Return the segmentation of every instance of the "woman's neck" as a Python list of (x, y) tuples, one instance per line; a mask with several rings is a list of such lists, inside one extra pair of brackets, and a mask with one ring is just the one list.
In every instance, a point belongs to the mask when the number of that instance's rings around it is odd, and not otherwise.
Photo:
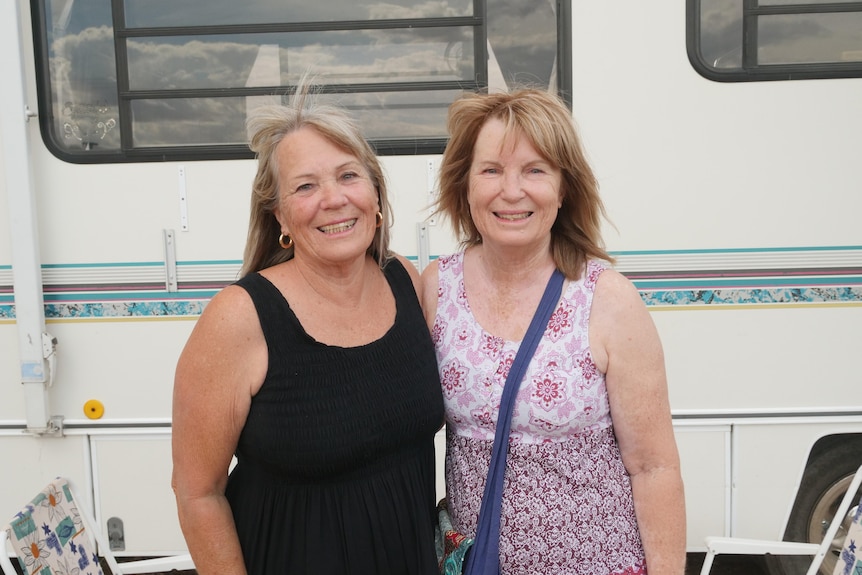
[(521, 285), (529, 285), (546, 280), (556, 267), (550, 250), (496, 250), (486, 245), (478, 245), (467, 252), (473, 252), (465, 256), (472, 259), (476, 268), (489, 283), (501, 286), (505, 285), (514, 288)]
[(378, 266), (368, 255), (346, 265), (321, 265), (316, 262), (312, 265), (300, 260), (294, 260), (297, 275), (305, 282), (310, 290), (320, 299), (349, 307), (360, 304), (370, 287), (377, 287), (373, 280)]

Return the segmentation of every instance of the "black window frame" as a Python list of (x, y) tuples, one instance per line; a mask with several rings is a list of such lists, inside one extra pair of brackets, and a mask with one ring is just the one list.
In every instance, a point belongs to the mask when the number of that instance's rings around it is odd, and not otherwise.
[[(286, 23), (129, 28), (125, 25), (124, 0), (111, 0), (117, 82), (118, 123), (121, 145), (119, 150), (89, 151), (85, 154), (71, 153), (58, 145), (57, 124), (52, 102), (49, 50), (47, 43), (45, 0), (31, 0), (40, 127), (43, 140), (53, 155), (69, 163), (86, 164), (133, 162), (247, 159), (255, 157), (245, 144), (192, 145), (153, 147), (134, 147), (131, 106), (134, 100), (154, 98), (226, 97), (293, 94), (295, 86), (244, 87), (164, 90), (131, 90), (126, 44), (129, 39), (151, 37), (282, 32), (296, 32), (469, 26), (475, 29), (473, 50), (475, 76), (472, 81), (452, 81), (334, 84), (319, 86), (322, 93), (409, 92), (418, 90), (483, 91), (488, 85), (487, 19), (486, 14), (488, 0), (473, 0), (474, 16), (465, 16), (407, 19)], [(571, 0), (557, 0), (557, 91), (571, 105)], [(443, 153), (447, 140), (444, 136), (406, 139), (371, 138), (370, 142), (379, 155), (410, 155)]]
[(850, 78), (862, 77), (862, 61), (854, 62), (845, 62), (780, 64), (757, 64), (758, 18), (762, 16), (804, 14), (862, 12), (862, 1), (852, 2), (834, 2), (819, 4), (785, 4), (763, 5), (757, 0), (739, 0), (742, 4), (742, 66), (738, 68), (719, 69), (707, 63), (701, 53), (700, 7), (702, 0), (686, 0), (686, 41), (688, 58), (694, 69), (705, 78), (718, 82), (739, 82)]

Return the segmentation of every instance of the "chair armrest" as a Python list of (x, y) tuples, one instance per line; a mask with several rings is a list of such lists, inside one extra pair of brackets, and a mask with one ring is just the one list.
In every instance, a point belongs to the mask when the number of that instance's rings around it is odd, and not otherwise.
[(6, 529), (0, 529), (0, 568), (4, 575), (17, 575), (17, 571), (13, 565), (7, 552), (7, 542), (8, 538)]
[(717, 554), (763, 555), (767, 554), (780, 555), (816, 555), (820, 547), (820, 544), (796, 542), (777, 541), (724, 537), (706, 537), (707, 550)]
[(173, 570), (194, 570), (195, 566), (189, 554), (182, 554), (184, 555), (169, 556), (143, 560), (124, 562), (119, 563), (121, 574), (117, 575), (131, 575), (149, 573), (156, 573), (167, 572)]

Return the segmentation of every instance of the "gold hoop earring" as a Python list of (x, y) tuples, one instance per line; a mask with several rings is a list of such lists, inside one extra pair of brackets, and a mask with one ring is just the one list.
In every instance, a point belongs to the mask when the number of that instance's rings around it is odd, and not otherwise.
[(294, 242), (291, 236), (287, 234), (287, 243), (284, 242), (285, 234), (281, 234), (279, 237), (278, 242), (281, 248), (285, 249), (289, 249), (294, 246)]
[(376, 228), (380, 228), (382, 226), (383, 222), (383, 215), (381, 211), (376, 212)]

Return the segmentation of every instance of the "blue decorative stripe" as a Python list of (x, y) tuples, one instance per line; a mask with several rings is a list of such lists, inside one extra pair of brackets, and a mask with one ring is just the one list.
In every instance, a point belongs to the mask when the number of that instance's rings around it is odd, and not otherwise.
[(780, 253), (856, 251), (862, 250), (862, 246), (810, 246), (806, 247), (736, 248), (691, 249), (647, 250), (613, 251), (609, 254), (615, 257), (624, 256), (661, 255), (688, 254), (732, 254), (755, 253)]
[(112, 292), (54, 293), (44, 293), (44, 299), (46, 303), (70, 302), (86, 303), (99, 302), (128, 302), (132, 300), (136, 302), (170, 302), (174, 300), (210, 300), (218, 290), (199, 290), (184, 292), (148, 291), (138, 291), (132, 290), (115, 292), (112, 287)]
[(781, 277), (741, 277), (717, 279), (713, 278), (699, 279), (685, 278), (663, 279), (633, 279), (633, 283), (642, 291), (651, 290), (669, 290), (680, 291), (731, 288), (746, 290), (760, 290), (774, 288), (798, 288), (832, 286), (838, 287), (855, 286), (862, 286), (862, 275), (840, 275), (832, 277), (791, 276)]
[[(166, 262), (160, 261), (152, 261), (150, 262), (101, 262), (79, 263), (49, 264), (42, 264), (42, 269), (78, 269), (101, 268), (121, 268), (154, 267), (163, 268)], [(177, 267), (184, 267), (202, 265), (233, 265), (238, 267), (242, 264), (241, 260), (186, 260), (177, 262)], [(11, 269), (11, 266), (6, 266), (0, 265), (0, 270), (5, 269)]]
[(101, 262), (79, 263), (47, 264), (42, 264), (41, 269), (79, 269), (102, 268), (127, 268), (150, 267), (155, 267), (164, 268), (165, 263), (161, 261), (154, 261), (150, 262), (132, 262), (128, 263), (118, 262)]

